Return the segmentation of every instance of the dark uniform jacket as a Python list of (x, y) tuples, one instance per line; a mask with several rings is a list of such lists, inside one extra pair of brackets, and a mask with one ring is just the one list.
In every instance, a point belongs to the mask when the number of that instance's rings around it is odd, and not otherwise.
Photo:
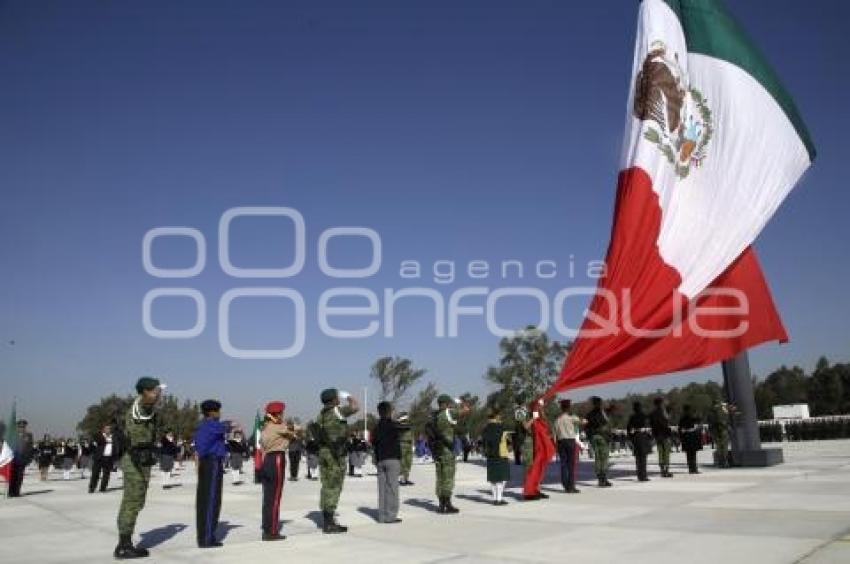
[(587, 422), (586, 427), (587, 434), (589, 439), (596, 435), (600, 435), (606, 440), (610, 440), (610, 422), (608, 417), (602, 409), (596, 408), (589, 412), (586, 418)]
[(684, 415), (679, 422), (679, 431), (683, 450), (688, 451), (693, 451), (702, 450), (702, 443), (701, 430), (698, 426), (701, 420), (692, 416)]
[(672, 432), (670, 428), (670, 421), (666, 411), (660, 408), (655, 408), (650, 415), (650, 423), (652, 430), (652, 434), (655, 439), (667, 439), (672, 436)]
[(643, 454), (648, 453), (650, 447), (649, 440), (649, 436), (647, 432), (649, 428), (649, 419), (646, 414), (642, 413), (633, 413), (630, 417), (627, 424), (627, 432), (635, 450), (635, 454)]
[(389, 418), (381, 418), (376, 427), (373, 440), (375, 459), (376, 462), (401, 458), (401, 448), (399, 428), (396, 422)]

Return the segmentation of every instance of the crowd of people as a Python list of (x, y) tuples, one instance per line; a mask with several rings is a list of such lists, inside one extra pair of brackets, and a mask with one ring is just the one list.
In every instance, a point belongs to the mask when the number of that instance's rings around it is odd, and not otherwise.
[[(619, 434), (611, 425), (608, 411), (599, 397), (592, 398), (592, 410), (583, 417), (573, 414), (570, 399), (559, 400), (560, 413), (551, 425), (546, 417), (543, 399), (515, 411), (512, 424), (506, 424), (501, 409), (489, 407), (486, 424), (476, 438), (459, 432), (459, 422), (470, 413), (470, 406), (445, 394), (438, 397), (437, 408), (416, 441), (408, 413), (397, 413), (390, 402), (378, 403), (378, 422), (368, 434), (351, 430), (347, 420), (360, 410), (356, 398), (332, 388), (320, 392), (322, 406), (314, 422), (303, 428), (286, 419), (284, 401), (269, 401), (257, 434), (248, 440), (240, 428), (230, 429), (221, 421), (222, 404), (216, 400), (206, 400), (199, 405), (202, 418), (190, 440), (184, 440), (159, 426), (157, 407), (163, 385), (156, 378), (144, 377), (136, 383), (137, 396), (118, 425), (107, 424), (94, 436), (82, 441), (43, 439), (34, 445), (25, 421), (18, 421), (18, 454), (8, 495), (19, 495), (25, 466), (35, 461), (44, 480), (51, 465), (62, 470), (64, 480), (77, 468), (82, 479), (88, 474), (89, 493), (108, 491), (109, 475), (119, 467), (123, 475), (123, 492), (117, 518), (118, 540), (113, 557), (121, 559), (148, 557), (148, 550), (132, 543), (137, 517), (144, 506), (153, 468), (159, 466), (162, 488), (173, 487), (173, 473), (191, 459), (197, 471), (196, 528), (198, 547), (221, 547), (216, 535), (221, 510), (223, 482), (228, 471), (234, 485), (242, 484), (246, 464), (253, 467), (254, 481), (262, 484), (261, 523), (263, 541), (282, 541), (280, 514), (282, 494), (289, 464), (289, 481), (297, 480), (302, 457), (306, 458), (307, 479), (322, 480), (318, 504), (322, 514), (321, 530), (327, 534), (345, 533), (348, 529), (337, 521), (337, 507), (346, 476), (361, 476), (370, 454), (377, 472), (379, 523), (399, 524), (399, 487), (409, 485), (413, 457), (434, 462), (437, 514), (454, 514), (460, 511), (452, 502), (457, 461), (479, 452), (486, 461), (486, 477), (495, 507), (507, 505), (503, 493), (510, 478), (511, 459), (525, 466), (522, 500), (535, 501), (549, 497), (539, 489), (548, 466), (556, 455), (560, 463), (560, 481), (566, 494), (576, 494), (577, 462), (583, 449), (592, 457), (599, 487), (612, 487), (608, 478), (609, 454), (618, 447)], [(670, 455), (674, 442), (686, 452), (689, 472), (699, 473), (695, 457), (710, 435), (714, 442), (720, 467), (728, 464), (729, 407), (719, 401), (708, 415), (707, 427), (686, 405), (677, 426), (672, 425), (662, 398), (657, 398), (650, 414), (637, 402), (623, 435), (635, 458), (637, 480), (648, 481), (647, 458), (653, 448), (657, 449), (661, 477), (671, 478)]]

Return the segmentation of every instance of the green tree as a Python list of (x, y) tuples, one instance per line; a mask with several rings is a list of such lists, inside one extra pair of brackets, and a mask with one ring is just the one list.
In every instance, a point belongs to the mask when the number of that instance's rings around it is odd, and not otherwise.
[(426, 369), (419, 369), (414, 367), (410, 359), (386, 356), (378, 359), (371, 368), (370, 377), (378, 380), (381, 387), (380, 400), (395, 403), (403, 399), (412, 386), (426, 373)]
[(497, 390), (488, 396), (487, 404), (499, 406), (508, 419), (512, 415), (517, 406), (526, 404), (544, 392), (554, 383), (560, 372), (569, 345), (564, 345), (557, 341), (551, 341), (546, 334), (533, 326), (529, 326), (510, 337), (501, 338), (499, 345), (499, 366), (490, 366), (485, 374), (486, 380), (497, 386)]
[[(103, 398), (97, 403), (87, 407), (85, 416), (77, 425), (77, 430), (80, 434), (90, 437), (97, 433), (104, 425), (108, 424), (118, 427), (122, 426), (127, 411), (135, 400), (134, 396), (121, 397), (114, 394)], [(197, 403), (186, 400), (181, 404), (176, 396), (164, 395), (160, 401), (158, 408), (160, 424), (163, 431), (173, 431), (176, 436), (188, 440), (197, 426), (200, 416)]]
[(115, 394), (101, 398), (99, 402), (91, 405), (86, 408), (86, 412), (83, 418), (76, 426), (77, 430), (81, 435), (89, 437), (93, 436), (101, 430), (107, 424), (114, 426), (121, 424), (125, 414), (134, 400), (134, 396), (126, 396), (122, 397)]
[(437, 387), (432, 381), (425, 388), (421, 390), (411, 402), (408, 410), (410, 422), (415, 436), (423, 432), (425, 426), (432, 414), (432, 407), (439, 394)]
[(821, 356), (813, 373), (808, 382), (808, 396), (812, 416), (818, 416), (839, 414), (843, 405), (844, 385), (841, 371), (839, 366), (830, 366), (826, 358)]

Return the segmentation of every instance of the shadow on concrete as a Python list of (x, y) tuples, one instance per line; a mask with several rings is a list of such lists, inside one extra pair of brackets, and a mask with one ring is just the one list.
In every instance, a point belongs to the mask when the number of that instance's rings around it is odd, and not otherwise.
[(138, 545), (145, 548), (152, 548), (169, 540), (187, 528), (187, 525), (181, 523), (179, 524), (172, 524), (156, 528), (140, 534), (141, 539)]
[(374, 521), (379, 522), (379, 512), (377, 509), (366, 507), (359, 507), (358, 510), (361, 513), (373, 519)]
[(409, 498), (404, 501), (404, 503), (411, 506), (420, 508), (435, 512), (438, 510), (438, 505), (433, 502), (432, 500), (419, 498)]
[(305, 517), (316, 524), (317, 527), (321, 528), (323, 524), (323, 519), (322, 512), (318, 511), (310, 511)]
[(481, 503), (485, 504), (492, 505), (492, 498), (482, 495), (477, 495), (457, 494), (455, 497), (459, 499)]
[(22, 496), (26, 496), (37, 495), (48, 493), (49, 493), (55, 490), (52, 489), (40, 489), (42, 490), (25, 491), (21, 493)]
[(220, 522), (217, 531), (219, 534), (219, 540), (222, 541), (226, 538), (231, 530), (242, 527), (243, 525), (236, 524), (232, 524), (227, 521)]

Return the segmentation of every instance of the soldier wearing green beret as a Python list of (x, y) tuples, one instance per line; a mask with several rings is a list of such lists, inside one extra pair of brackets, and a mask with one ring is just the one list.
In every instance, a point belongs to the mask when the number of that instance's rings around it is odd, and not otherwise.
[(323, 533), (346, 533), (347, 527), (338, 524), (335, 519), (335, 513), (343, 485), (346, 464), (348, 429), (347, 418), (359, 410), (355, 398), (349, 395), (346, 398), (347, 405), (341, 407), (340, 394), (335, 388), (323, 390), (320, 396), (323, 407), (318, 416), (314, 427), (319, 445), (319, 461), (321, 485), (320, 508), (323, 514)]
[(133, 545), (132, 538), (138, 514), (144, 506), (152, 466), (156, 463), (155, 442), (158, 435), (158, 423), (156, 404), (164, 387), (157, 378), (144, 377), (139, 379), (136, 385), (137, 397), (124, 417), (121, 465), (124, 481), (123, 494), (117, 520), (119, 535), (119, 542), (114, 552), (115, 559), (129, 559), (149, 556), (147, 549)]
[(432, 453), (435, 462), (436, 476), (436, 492), (439, 502), (438, 512), (444, 514), (459, 513), (458, 509), (451, 504), (451, 497), (453, 492), (456, 464), (454, 449), (455, 432), (458, 418), (469, 412), (469, 407), (465, 404), (461, 403), (459, 408), (453, 408), (455, 401), (449, 396), (444, 394), (438, 397), (439, 410), (434, 418), (433, 427)]

